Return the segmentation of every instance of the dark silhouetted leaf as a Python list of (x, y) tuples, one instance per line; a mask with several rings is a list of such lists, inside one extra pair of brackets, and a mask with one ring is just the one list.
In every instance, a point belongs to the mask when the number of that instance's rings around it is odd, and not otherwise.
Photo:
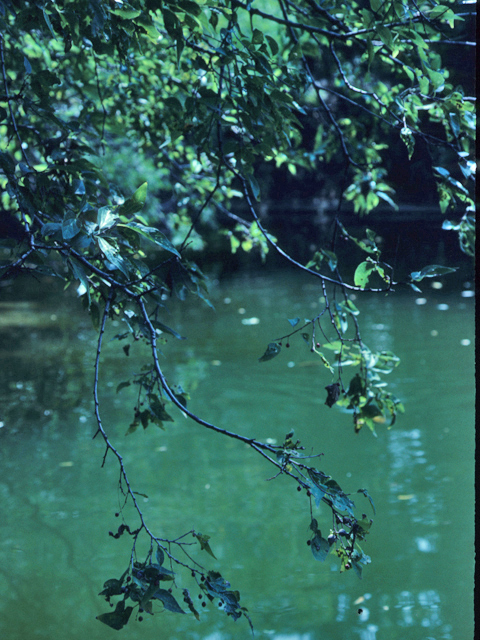
[(275, 357), (279, 354), (281, 350), (281, 345), (277, 342), (273, 342), (268, 344), (268, 346), (264, 354), (259, 358), (259, 362), (264, 362), (269, 360)]
[(362, 493), (369, 501), (372, 507), (374, 514), (376, 513), (376, 512), (372, 497), (370, 495), (366, 489), (360, 489), (356, 492), (358, 493)]
[(183, 589), (183, 593), (184, 599), (189, 609), (193, 614), (198, 621), (200, 620), (200, 617), (198, 612), (195, 608), (194, 604), (192, 600), (189, 592), (188, 589)]
[(195, 536), (198, 540), (200, 544), (202, 550), (204, 550), (208, 553), (214, 558), (216, 559), (216, 557), (213, 553), (211, 549), (208, 541), (210, 538), (210, 536), (201, 534), (196, 532)]
[(165, 557), (165, 555), (163, 549), (159, 546), (157, 544), (156, 555), (156, 559), (159, 566), (160, 566), (163, 564)]
[(160, 322), (155, 320), (156, 321), (152, 321), (153, 326), (163, 332), (171, 335), (180, 340), (185, 340), (186, 338), (182, 336), (177, 332), (175, 330)]
[(98, 595), (109, 596), (120, 595), (123, 593), (121, 588), (122, 584), (121, 580), (115, 579), (108, 579), (104, 584), (104, 588)]
[(331, 408), (338, 400), (340, 396), (340, 385), (338, 382), (326, 386), (325, 388), (327, 391), (327, 398), (325, 402), (326, 405)]
[(330, 549), (330, 545), (326, 539), (321, 536), (320, 529), (314, 536), (311, 541), (311, 548), (314, 558), (322, 562), (325, 561)]
[(185, 614), (185, 611), (183, 611), (176, 600), (168, 590), (162, 589), (157, 589), (152, 597), (161, 601), (166, 609), (174, 613)]
[(119, 384), (116, 389), (116, 393), (119, 393), (122, 389), (127, 387), (131, 385), (130, 381), (126, 381), (119, 383)]
[(77, 222), (76, 215), (69, 213), (67, 213), (62, 223), (62, 233), (63, 239), (67, 241), (72, 239), (79, 233), (81, 229)]
[(117, 604), (115, 611), (102, 614), (96, 617), (97, 619), (113, 629), (118, 630), (122, 629), (126, 625), (133, 610), (133, 607), (126, 607), (123, 600)]

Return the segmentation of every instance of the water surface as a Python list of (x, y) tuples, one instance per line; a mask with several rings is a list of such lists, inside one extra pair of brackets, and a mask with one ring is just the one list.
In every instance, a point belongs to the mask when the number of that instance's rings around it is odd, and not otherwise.
[[(280, 443), (291, 427), (309, 450), (325, 453), (318, 465), (348, 492), (367, 487), (378, 509), (374, 525), (363, 547), (372, 559), (361, 581), (353, 573), (340, 574), (334, 556), (317, 563), (306, 544), (310, 519), (308, 499), (285, 477), (267, 481), (276, 472), (265, 460), (238, 442), (204, 430), (172, 409), (175, 420), (162, 431), (155, 427), (124, 437), (132, 416), (132, 388), (116, 393), (116, 386), (141, 367), (143, 346), (134, 344), (127, 359), (118, 342), (109, 340), (122, 326), (113, 327), (106, 336), (101, 376), (103, 413), (106, 428), (123, 455), (135, 489), (149, 496), (141, 499), (146, 518), (159, 535), (172, 538), (193, 528), (209, 535), (218, 563), (204, 553), (196, 556), (207, 568), (220, 570), (240, 592), (254, 624), (257, 637), (275, 640), (428, 640), (473, 638), (474, 321), (473, 297), (426, 288), (423, 294), (403, 293), (386, 298), (357, 298), (364, 340), (370, 346), (394, 351), (403, 361), (389, 379), (393, 392), (403, 400), (407, 411), (390, 430), (379, 424), (377, 439), (366, 429), (355, 436), (350, 414), (325, 406), (325, 386), (333, 380), (299, 338), (271, 362), (258, 363), (267, 343), (289, 331), (288, 318), (310, 317), (317, 312), (321, 291), (316, 284), (283, 274), (261, 277), (244, 277), (211, 286), (215, 311), (190, 299), (184, 304), (171, 303), (163, 321), (188, 338), (184, 341), (169, 340), (161, 360), (170, 381), (180, 383), (191, 395), (189, 409), (223, 428)], [(62, 309), (57, 306), (53, 285), (48, 284), (33, 298), (21, 293), (0, 303), (1, 413), (0, 448), (2, 517), (0, 523), (0, 636), (10, 640), (35, 638), (96, 639), (112, 637), (208, 640), (233, 640), (249, 638), (249, 626), (241, 619), (235, 623), (210, 604), (198, 622), (190, 615), (159, 614), (115, 632), (94, 619), (109, 608), (98, 594), (106, 578), (119, 577), (126, 567), (130, 550), (127, 539), (113, 540), (107, 533), (119, 525), (118, 467), (112, 455), (101, 469), (104, 448), (98, 438), (93, 441), (92, 388), (95, 334), (78, 301), (71, 295)], [(329, 511), (314, 510), (321, 529), (329, 531)], [(179, 586), (198, 593), (188, 576), (180, 577)], [(354, 501), (370, 515), (368, 502), (358, 495)]]

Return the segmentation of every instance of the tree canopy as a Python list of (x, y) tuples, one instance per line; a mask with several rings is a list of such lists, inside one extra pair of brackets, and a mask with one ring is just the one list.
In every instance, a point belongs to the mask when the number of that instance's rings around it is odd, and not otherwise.
[[(291, 339), (302, 338), (332, 377), (325, 389), (327, 410), (339, 404), (352, 414), (355, 432), (393, 423), (404, 405), (389, 390), (384, 378), (400, 363), (397, 355), (367, 346), (360, 335), (359, 309), (349, 295), (365, 292), (390, 293), (403, 286), (418, 291), (424, 278), (438, 277), (455, 270), (449, 265), (412, 265), (409, 277), (397, 282), (394, 266), (384, 263), (376, 232), (371, 228), (358, 238), (342, 223), (340, 212), (333, 221), (330, 242), (316, 248), (306, 265), (287, 253), (267, 229), (258, 210), (262, 194), (261, 172), (265, 166), (287, 167), (289, 173), (335, 171), (339, 202), (363, 217), (383, 203), (395, 210), (396, 198), (387, 169), (390, 141), (401, 140), (410, 161), (419, 143), (427, 149), (438, 191), (439, 211), (445, 215), (444, 228), (457, 231), (462, 249), (472, 256), (474, 241), (473, 177), (474, 101), (457, 81), (455, 68), (441, 62), (451, 49), (467, 50), (469, 14), (464, 3), (453, 1), (355, 0), (351, 2), (304, 0), (130, 0), (1, 0), (0, 5), (0, 182), (2, 189), (0, 278), (11, 279), (19, 275), (58, 277), (75, 286), (99, 333), (93, 383), (96, 433), (105, 443), (104, 465), (110, 452), (120, 465), (119, 493), (137, 509), (138, 525), (123, 522), (112, 536), (131, 535), (133, 549), (122, 577), (107, 580), (101, 593), (107, 600), (121, 595), (114, 609), (98, 618), (116, 630), (125, 626), (135, 608), (152, 614), (155, 599), (169, 612), (185, 613), (173, 593), (182, 594), (186, 609), (199, 616), (184, 582), (189, 577), (206, 598), (223, 602), (223, 610), (235, 619), (249, 614), (219, 571), (208, 571), (191, 558), (186, 540), (198, 542), (199, 549), (214, 557), (208, 536), (193, 530), (169, 541), (148, 527), (118, 448), (101, 418), (101, 352), (106, 326), (115, 317), (124, 320), (126, 330), (116, 336), (126, 354), (136, 341), (148, 344), (150, 356), (141, 375), (118, 383), (117, 392), (134, 383), (139, 397), (128, 433), (152, 424), (164, 429), (177, 409), (204, 428), (246, 444), (307, 493), (313, 558), (324, 561), (332, 548), (346, 571), (352, 567), (359, 575), (370, 559), (360, 548), (373, 522), (363, 514), (357, 517), (353, 499), (329, 475), (314, 466), (291, 430), (280, 447), (248, 438), (191, 413), (181, 381), (167, 381), (159, 362), (158, 349), (168, 335), (180, 340), (184, 337), (163, 321), (170, 296), (198, 295), (200, 304), (209, 304), (207, 280), (197, 262), (211, 238), (228, 243), (231, 250), (259, 250), (264, 258), (271, 247), (290, 265), (318, 282), (324, 301), (311, 319), (291, 318), (288, 334), (271, 339), (259, 361), (272, 360)], [(322, 502), (332, 510), (330, 533), (323, 536), (311, 509)], [(342, 243), (359, 256), (353, 273), (344, 270), (337, 250)], [(232, 211), (232, 201), (241, 201), (244, 216)], [(140, 547), (145, 538), (147, 551), (142, 557)], [(358, 489), (373, 505), (367, 489)], [(166, 580), (172, 589), (159, 587)]]

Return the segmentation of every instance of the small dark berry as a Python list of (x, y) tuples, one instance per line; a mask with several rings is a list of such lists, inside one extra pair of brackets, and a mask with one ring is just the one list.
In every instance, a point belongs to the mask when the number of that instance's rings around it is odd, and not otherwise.
[(202, 602), (202, 607), (206, 607), (206, 602)]
[(131, 576), (127, 576), (126, 581), (127, 583), (131, 581)]
[(359, 608), (357, 612), (358, 612), (359, 615), (363, 613), (363, 609), (361, 608)]
[(139, 616), (138, 619), (139, 622), (143, 621), (143, 617), (141, 616)]
[(297, 490), (299, 493), (302, 489), (302, 487), (301, 486), (297, 486)]
[(223, 603), (221, 600), (218, 604), (218, 607), (222, 607)]
[(116, 512), (115, 515), (115, 517), (119, 517), (120, 513), (118, 512)]
[(168, 589), (169, 593), (172, 593), (173, 590), (174, 589), (170, 588)]
[(351, 567), (352, 566), (348, 563), (346, 564), (345, 565), (345, 570), (349, 570)]
[(311, 544), (311, 540), (307, 540), (307, 545), (310, 546)]
[(310, 490), (307, 490), (307, 496), (309, 497), (313, 494), (311, 494)]
[(317, 349), (318, 348), (320, 347), (320, 343), (318, 341), (316, 344)]
[(287, 342), (285, 346), (287, 347), (285, 348), (287, 348), (291, 347), (290, 346), (289, 342), (288, 344)]
[(203, 598), (202, 594), (199, 594), (198, 597), (198, 599), (202, 600)]

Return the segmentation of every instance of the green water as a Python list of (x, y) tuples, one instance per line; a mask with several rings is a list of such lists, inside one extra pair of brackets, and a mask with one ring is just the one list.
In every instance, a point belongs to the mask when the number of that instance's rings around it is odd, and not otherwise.
[[(164, 321), (188, 338), (166, 344), (162, 363), (170, 380), (179, 382), (191, 393), (190, 409), (218, 426), (247, 435), (279, 442), (292, 427), (307, 449), (325, 453), (319, 466), (338, 481), (347, 493), (366, 487), (374, 500), (378, 515), (363, 547), (372, 559), (361, 580), (351, 572), (340, 574), (334, 556), (317, 563), (306, 543), (310, 518), (308, 500), (286, 477), (266, 482), (276, 471), (245, 445), (205, 430), (177, 413), (164, 432), (153, 426), (124, 438), (131, 419), (130, 388), (116, 395), (116, 385), (140, 367), (142, 346), (133, 345), (128, 359), (111, 337), (123, 327), (114, 327), (106, 337), (101, 376), (103, 413), (106, 429), (123, 454), (134, 488), (150, 497), (141, 499), (146, 519), (157, 534), (172, 538), (193, 528), (211, 536), (211, 546), (219, 562), (204, 553), (195, 556), (205, 567), (220, 570), (241, 593), (259, 638), (275, 640), (468, 640), (473, 637), (474, 403), (474, 298), (424, 287), (424, 293), (359, 299), (364, 340), (369, 346), (393, 350), (403, 362), (390, 377), (393, 392), (405, 402), (406, 412), (390, 430), (379, 424), (377, 439), (367, 429), (354, 436), (350, 415), (326, 407), (324, 386), (332, 381), (327, 369), (316, 363), (301, 339), (268, 363), (257, 362), (269, 341), (289, 331), (287, 318), (313, 316), (321, 293), (315, 284), (281, 274), (212, 285), (214, 311), (193, 301), (171, 307)], [(0, 637), (10, 640), (33, 638), (95, 640), (109, 637), (204, 640), (234, 640), (250, 638), (249, 626), (242, 618), (235, 623), (212, 605), (202, 610), (201, 621), (167, 612), (136, 622), (117, 633), (94, 619), (109, 606), (97, 595), (106, 579), (119, 576), (127, 566), (130, 548), (127, 536), (114, 541), (107, 532), (118, 527), (118, 467), (112, 455), (101, 469), (104, 448), (98, 438), (93, 441), (92, 390), (95, 334), (73, 295), (63, 309), (56, 309), (51, 285), (35, 290), (32, 301), (18, 293), (14, 301), (0, 303), (0, 470)], [(326, 508), (314, 511), (322, 529), (331, 526)], [(192, 580), (183, 574), (178, 585), (199, 594)], [(356, 504), (370, 515), (368, 501), (357, 495)]]

